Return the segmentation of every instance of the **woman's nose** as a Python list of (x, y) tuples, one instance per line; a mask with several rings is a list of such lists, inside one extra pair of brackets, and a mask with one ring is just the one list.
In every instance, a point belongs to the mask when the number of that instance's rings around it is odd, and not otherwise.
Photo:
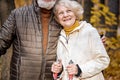
[(68, 16), (68, 13), (66, 12), (65, 11), (63, 15), (64, 17)]

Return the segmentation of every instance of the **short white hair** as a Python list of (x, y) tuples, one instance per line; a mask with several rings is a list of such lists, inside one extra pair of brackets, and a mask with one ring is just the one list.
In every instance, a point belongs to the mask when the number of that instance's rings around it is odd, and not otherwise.
[(61, 0), (57, 1), (57, 2), (54, 7), (53, 11), (55, 15), (57, 14), (57, 10), (56, 7), (60, 5), (62, 5), (72, 10), (74, 13), (77, 19), (80, 20), (80, 19), (83, 14), (84, 10), (80, 3), (74, 0)]

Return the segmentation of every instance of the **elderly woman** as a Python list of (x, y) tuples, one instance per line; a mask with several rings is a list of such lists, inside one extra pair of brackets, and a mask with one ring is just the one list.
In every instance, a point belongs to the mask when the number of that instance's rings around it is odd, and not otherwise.
[(98, 33), (96, 29), (90, 24), (85, 21), (81, 21), (80, 18), (83, 13), (84, 12), (82, 7), (77, 1), (71, 0), (59, 0), (55, 6), (54, 9), (55, 18), (57, 22), (61, 24), (62, 29), (59, 38), (57, 48), (57, 58), (59, 61), (59, 63), (53, 63), (51, 70), (54, 74), (55, 73), (61, 74), (59, 75), (61, 80), (71, 80), (69, 79), (78, 80), (104, 80), (104, 78), (102, 72), (104, 69), (108, 67), (110, 60), (108, 55), (106, 51)]

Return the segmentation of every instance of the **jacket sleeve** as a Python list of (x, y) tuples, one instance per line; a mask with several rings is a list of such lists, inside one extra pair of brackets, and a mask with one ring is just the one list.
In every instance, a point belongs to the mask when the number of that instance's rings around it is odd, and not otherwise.
[(12, 11), (8, 18), (0, 29), (0, 56), (6, 53), (6, 51), (10, 46), (13, 40), (13, 35), (15, 31), (14, 28), (15, 30), (14, 26), (15, 28), (15, 23), (14, 12)]
[(91, 28), (93, 29), (89, 31), (89, 35), (90, 39), (89, 37), (90, 42), (89, 49), (90, 47), (91, 53), (90, 52), (92, 59), (91, 60), (87, 60), (89, 61), (81, 65), (79, 65), (79, 66), (82, 71), (81, 77), (84, 78), (92, 77), (93, 76), (101, 72), (103, 72), (101, 71), (108, 67), (110, 61), (109, 56), (108, 56), (103, 44), (101, 39), (100, 38), (100, 37), (96, 29), (95, 28)]

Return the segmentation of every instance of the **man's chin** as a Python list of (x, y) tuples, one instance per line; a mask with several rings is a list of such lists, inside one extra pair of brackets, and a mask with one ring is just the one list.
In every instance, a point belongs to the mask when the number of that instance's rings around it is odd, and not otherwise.
[(49, 10), (52, 9), (55, 4), (56, 1), (52, 1), (48, 2), (40, 0), (38, 0), (38, 3), (39, 7)]
[(47, 10), (50, 10), (54, 7), (45, 7), (41, 6), (39, 7), (43, 8)]

